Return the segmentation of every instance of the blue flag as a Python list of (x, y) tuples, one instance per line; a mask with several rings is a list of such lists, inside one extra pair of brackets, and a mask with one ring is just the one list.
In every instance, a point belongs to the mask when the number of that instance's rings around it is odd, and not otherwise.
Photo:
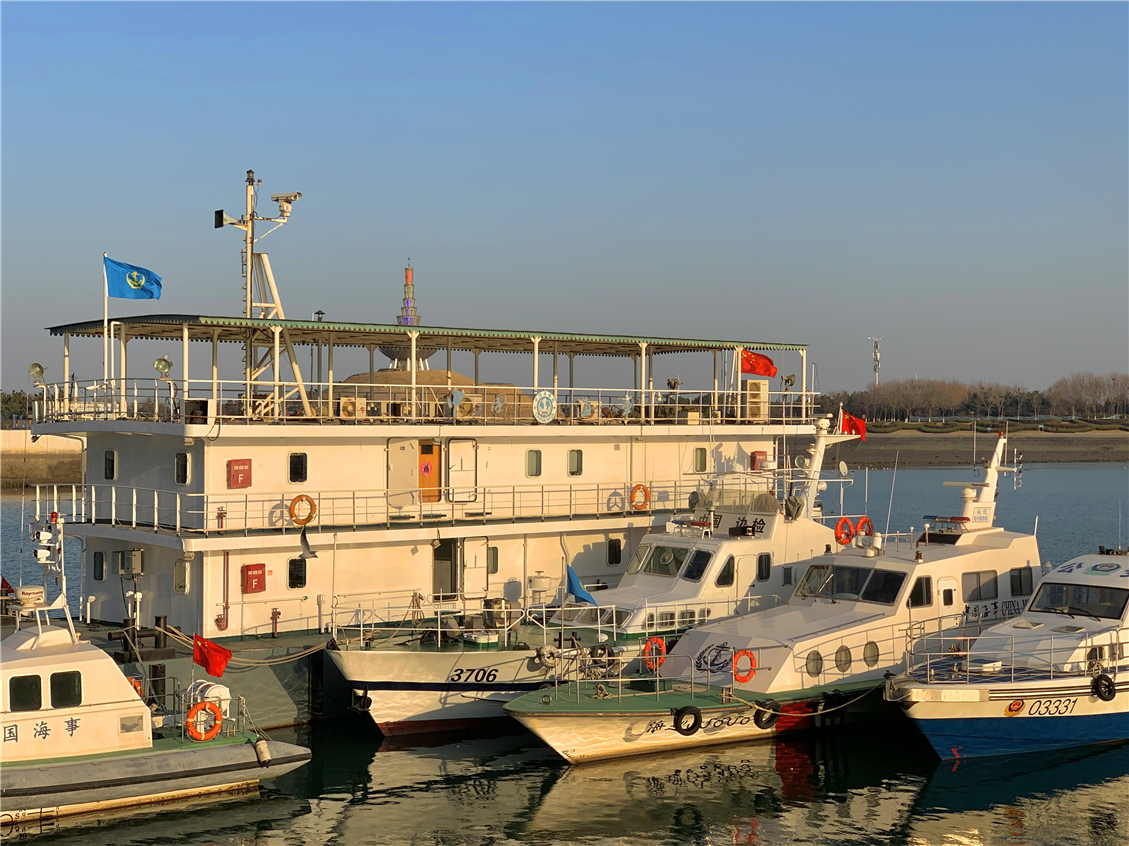
[(104, 261), (108, 296), (118, 298), (141, 299), (160, 299), (162, 290), (161, 277), (147, 269), (118, 261), (105, 257)]
[(567, 575), (567, 583), (566, 592), (572, 595), (578, 600), (583, 600), (593, 605), (598, 604), (587, 590), (584, 589), (577, 574), (570, 565), (566, 565)]

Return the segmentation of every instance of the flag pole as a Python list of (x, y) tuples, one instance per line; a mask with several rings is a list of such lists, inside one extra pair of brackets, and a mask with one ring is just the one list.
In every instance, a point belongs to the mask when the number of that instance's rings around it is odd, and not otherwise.
[(106, 259), (109, 253), (103, 252), (103, 303), (104, 307), (103, 312), (103, 388), (108, 382), (108, 281), (106, 269)]

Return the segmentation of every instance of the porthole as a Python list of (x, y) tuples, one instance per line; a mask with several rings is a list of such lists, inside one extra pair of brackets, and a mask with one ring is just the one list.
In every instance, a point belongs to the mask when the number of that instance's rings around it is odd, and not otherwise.
[(823, 665), (823, 659), (821, 653), (817, 650), (813, 650), (807, 654), (806, 663), (806, 670), (809, 675), (813, 677), (817, 677), (822, 673)]
[(868, 641), (863, 648), (863, 659), (867, 666), (873, 668), (878, 664), (880, 653), (878, 645), (872, 641)]
[(850, 648), (845, 645), (841, 645), (837, 650), (835, 656), (835, 663), (837, 668), (840, 673), (847, 673), (852, 663), (852, 657)]

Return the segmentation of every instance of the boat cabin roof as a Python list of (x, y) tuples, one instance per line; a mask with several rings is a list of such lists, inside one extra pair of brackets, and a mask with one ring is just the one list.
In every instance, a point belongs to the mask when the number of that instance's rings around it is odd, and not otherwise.
[(88, 642), (72, 642), (69, 632), (65, 629), (53, 626), (44, 626), (41, 632), (34, 628), (22, 629), (11, 634), (0, 643), (0, 661), (4, 678), (31, 673), (41, 673), (64, 669), (74, 670), (88, 665), (113, 661), (105, 651)]
[(1090, 585), (1096, 587), (1129, 589), (1129, 557), (1094, 554), (1087, 554), (1073, 559), (1056, 567), (1044, 577), (1044, 581)]

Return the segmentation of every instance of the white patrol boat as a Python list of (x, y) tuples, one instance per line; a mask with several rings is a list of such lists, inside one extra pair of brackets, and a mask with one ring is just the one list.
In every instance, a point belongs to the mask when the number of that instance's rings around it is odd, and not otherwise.
[(1123, 551), (1104, 550), (1099, 554), (1082, 555), (1054, 569), (1042, 580), (1036, 594), (1020, 618), (993, 626), (974, 639), (928, 639), (915, 645), (909, 671), (887, 682), (886, 699), (900, 703), (944, 760), (1047, 750), (1129, 739), (1129, 559)]
[[(308, 762), (309, 749), (268, 739), (260, 732), (246, 731), (249, 721), (243, 709), (229, 717), (230, 695), (218, 686), (199, 684), (187, 692), (163, 686), (164, 680), (151, 680), (147, 691), (138, 680), (127, 679), (108, 653), (77, 636), (66, 602), (66, 582), (62, 575), (62, 523), (56, 518), (33, 529), (42, 546), (45, 576), (55, 575), (59, 579), (60, 595), (48, 605), (42, 585), (16, 588), (16, 602), (8, 606), (16, 616), (16, 631), (0, 642), (0, 755), (0, 825), (8, 835), (63, 816), (164, 802), (192, 796), (254, 788), (260, 780), (280, 776)], [(50, 625), (49, 612), (61, 612), (66, 626)]]
[(810, 726), (814, 715), (836, 713), (881, 686), (886, 672), (902, 670), (908, 642), (915, 635), (945, 631), (978, 632), (984, 624), (1021, 612), (1041, 574), (1035, 536), (1009, 532), (993, 525), (998, 475), (1013, 469), (1001, 466), (1007, 439), (1001, 436), (981, 484), (961, 484), (963, 505), (960, 516), (939, 518), (914, 542), (890, 548), (881, 535), (857, 539), (854, 548), (813, 558), (788, 605), (710, 623), (685, 633), (651, 678), (622, 676), (595, 681), (579, 679), (512, 700), (504, 709), (571, 762), (742, 740)]
[[(803, 576), (808, 559), (848, 539), (856, 524), (847, 516), (824, 517), (818, 495), (832, 483), (850, 484), (844, 471), (836, 481), (819, 478), (826, 447), (858, 436), (832, 433), (830, 421), (821, 418), (808, 456), (791, 468), (768, 467), (723, 476), (690, 497), (695, 507), (691, 517), (670, 522), (665, 531), (643, 536), (619, 585), (587, 596), (592, 602), (572, 603), (556, 611), (537, 606), (528, 610), (489, 608), (427, 620), (420, 609), (405, 609), (403, 622), (366, 628), (327, 652), (354, 690), (354, 706), (369, 713), (385, 735), (401, 735), (456, 728), (472, 720), (504, 717), (503, 702), (552, 682), (558, 674), (576, 671), (595, 677), (605, 674), (612, 654), (622, 660), (640, 657), (651, 669), (681, 632), (711, 618), (761, 610), (785, 603)], [(857, 518), (860, 529), (868, 531), (869, 519)]]

